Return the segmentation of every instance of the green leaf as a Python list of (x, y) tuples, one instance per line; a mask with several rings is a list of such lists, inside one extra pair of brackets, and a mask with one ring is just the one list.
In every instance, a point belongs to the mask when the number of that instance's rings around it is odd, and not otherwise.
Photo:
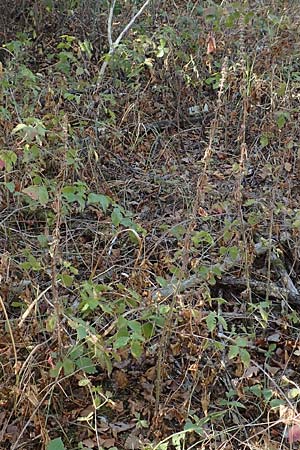
[(128, 337), (130, 336), (121, 336), (117, 338), (114, 343), (114, 348), (117, 349), (125, 347), (128, 343), (130, 338)]
[(240, 348), (236, 345), (231, 345), (229, 349), (228, 356), (229, 359), (233, 359), (233, 358), (237, 357), (237, 356), (239, 353)]
[(51, 333), (52, 332), (55, 330), (57, 323), (57, 318), (56, 314), (53, 314), (49, 316), (46, 321), (46, 330)]
[(79, 379), (78, 386), (83, 387), (84, 387), (91, 384), (91, 381), (89, 379), (85, 378), (84, 378), (80, 380)]
[(267, 134), (262, 134), (260, 138), (260, 143), (262, 148), (266, 147), (269, 143), (269, 139)]
[(136, 334), (141, 335), (142, 335), (142, 328), (140, 322), (139, 322), (136, 320), (131, 320), (127, 322), (130, 329), (134, 331)]
[(250, 353), (244, 348), (240, 348), (240, 350), (239, 352), (241, 360), (245, 367), (249, 367), (250, 365), (250, 358), (251, 360)]
[(248, 344), (248, 340), (246, 338), (242, 337), (237, 337), (235, 341), (236, 345), (239, 347), (246, 347)]
[(293, 398), (299, 397), (300, 393), (300, 389), (298, 388), (293, 388), (289, 390), (288, 394), (288, 398), (294, 399)]
[(278, 128), (281, 129), (283, 128), (286, 122), (286, 118), (284, 114), (279, 114), (276, 121)]
[(106, 212), (108, 207), (112, 203), (112, 199), (108, 196), (102, 194), (90, 193), (88, 196), (88, 204), (100, 204), (100, 205), (104, 212)]
[(142, 328), (145, 339), (150, 339), (152, 338), (154, 334), (155, 326), (153, 323), (148, 322), (144, 324), (143, 324)]
[(111, 215), (112, 224), (116, 227), (118, 227), (120, 224), (123, 218), (123, 216), (119, 208), (114, 208)]
[(184, 433), (181, 433), (177, 434), (177, 433), (173, 435), (172, 440), (172, 444), (175, 448), (177, 450), (181, 450), (182, 448), (182, 444), (181, 446), (183, 439), (184, 441)]
[(77, 360), (76, 361), (76, 366), (80, 369), (82, 369), (85, 373), (90, 374), (94, 374), (98, 371), (97, 370), (93, 362), (90, 358), (86, 357), (82, 357)]
[(81, 325), (79, 325), (77, 329), (77, 338), (79, 341), (84, 339), (87, 335), (87, 331), (85, 326)]
[(23, 189), (22, 192), (29, 196), (32, 200), (37, 201), (44, 206), (48, 203), (49, 199), (48, 193), (46, 187), (44, 186), (40, 186), (32, 185)]
[(136, 358), (138, 358), (142, 355), (143, 351), (143, 347), (141, 343), (139, 341), (135, 340), (134, 339), (131, 343), (131, 351), (132, 355)]
[(274, 399), (269, 402), (271, 403), (269, 403), (271, 408), (276, 408), (280, 406), (285, 404), (285, 401), (280, 399)]
[(173, 227), (172, 227), (170, 231), (170, 235), (171, 234), (178, 239), (181, 239), (186, 232), (186, 228), (181, 225), (177, 225)]
[(46, 448), (48, 450), (65, 450), (65, 447), (61, 438), (58, 438), (51, 440), (48, 444)]
[(62, 367), (55, 366), (55, 367), (50, 369), (49, 373), (52, 378), (57, 378), (60, 372), (61, 368)]
[(166, 443), (158, 444), (158, 446), (156, 446), (156, 449), (159, 450), (168, 450), (169, 443), (168, 442)]
[(192, 241), (197, 248), (200, 244), (200, 243), (204, 243), (209, 245), (213, 245), (214, 243), (214, 241), (211, 235), (207, 232), (203, 230), (195, 232), (195, 233), (192, 237)]
[(44, 206), (48, 203), (49, 199), (49, 194), (48, 196), (47, 188), (44, 186), (40, 186), (39, 189), (39, 202)]
[(60, 274), (59, 273), (58, 278), (62, 283), (65, 287), (71, 287), (73, 283), (74, 277), (70, 275), (66, 274)]
[(228, 251), (229, 257), (234, 261), (236, 261), (239, 255), (239, 248), (237, 246), (233, 246), (228, 249)]
[(82, 356), (84, 350), (82, 345), (75, 345), (71, 350), (69, 354), (69, 358), (73, 361), (74, 361)]
[(214, 267), (213, 265), (211, 269), (213, 274), (219, 277), (222, 275), (222, 271), (219, 265), (215, 265)]
[(300, 219), (296, 219), (292, 224), (293, 228), (295, 228), (299, 229), (300, 227)]
[(245, 404), (244, 406), (241, 402), (237, 401), (230, 401), (232, 402), (228, 402), (228, 406), (229, 405), (232, 407), (236, 407), (246, 409)]
[(6, 188), (8, 189), (10, 193), (14, 193), (15, 191), (15, 183), (13, 182), (8, 182), (6, 183), (5, 184)]
[(209, 331), (212, 332), (216, 329), (216, 325), (217, 319), (216, 321), (217, 316), (216, 312), (213, 311), (209, 313), (209, 314), (206, 318), (206, 323)]
[(2, 164), (2, 168), (4, 164), (4, 166), (6, 171), (9, 172), (11, 171), (13, 167), (17, 160), (17, 155), (13, 151), (7, 150), (5, 151), (0, 151), (0, 159)]
[(27, 128), (27, 125), (23, 123), (18, 124), (16, 127), (14, 127), (11, 133), (14, 134), (24, 129), (25, 128)]
[(225, 329), (223, 330), (227, 330), (228, 328), (227, 322), (226, 321), (222, 316), (218, 316), (218, 321), (222, 326)]
[(260, 384), (256, 384), (254, 385), (249, 388), (250, 392), (252, 392), (256, 397), (261, 398), (262, 394), (262, 388)]
[(241, 360), (245, 367), (249, 367), (250, 363), (250, 359), (251, 359), (249, 352), (244, 348), (240, 348), (239, 353)]
[(260, 223), (261, 219), (261, 214), (253, 211), (254, 212), (250, 212), (248, 216), (247, 221), (249, 224), (250, 225), (254, 226)]
[(271, 389), (263, 389), (262, 394), (263, 392), (263, 396), (266, 402), (269, 402), (271, 399), (273, 395), (273, 393)]
[(64, 358), (62, 362), (64, 371), (64, 375), (69, 375), (73, 373), (75, 369), (75, 367), (74, 363), (71, 359), (67, 358)]
[(156, 282), (159, 283), (160, 286), (163, 287), (169, 286), (168, 285), (168, 281), (164, 278), (160, 276), (157, 276), (156, 278)]
[(106, 369), (109, 376), (110, 375), (112, 371), (112, 364), (111, 360), (109, 356), (105, 351), (100, 351), (102, 352), (98, 352), (96, 356), (97, 357), (97, 361), (105, 371)]

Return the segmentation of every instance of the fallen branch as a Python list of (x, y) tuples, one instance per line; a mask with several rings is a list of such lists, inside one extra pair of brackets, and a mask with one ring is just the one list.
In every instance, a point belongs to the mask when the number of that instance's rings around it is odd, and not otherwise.
[[(271, 260), (272, 266), (276, 273), (278, 273), (280, 277), (280, 281), (285, 287), (281, 287), (273, 282), (266, 282), (255, 280), (248, 281), (246, 278), (236, 278), (232, 276), (223, 276), (218, 282), (220, 285), (234, 287), (241, 290), (246, 290), (249, 286), (253, 293), (260, 296), (266, 296), (267, 292), (272, 297), (281, 300), (285, 299), (295, 305), (300, 305), (300, 295), (298, 291), (286, 270), (283, 263), (277, 255), (275, 250), (271, 249)], [(170, 297), (176, 293), (181, 293), (188, 289), (201, 285), (204, 281), (196, 275), (194, 275), (189, 278), (181, 281), (179, 280), (172, 280), (168, 286), (154, 290), (151, 297), (154, 299)], [(255, 251), (258, 256), (264, 254), (268, 251), (268, 247), (258, 243), (255, 247)], [(226, 260), (222, 268), (224, 272), (230, 270), (230, 263)]]
[(277, 299), (284, 299), (288, 300), (292, 304), (300, 304), (300, 295), (296, 294), (292, 291), (286, 288), (280, 287), (273, 282), (268, 283), (256, 280), (250, 280), (248, 284), (247, 278), (237, 278), (230, 276), (223, 276), (221, 280), (217, 281), (220, 285), (234, 287), (241, 290), (246, 290), (249, 284), (251, 289), (256, 295), (265, 296), (268, 290), (270, 296)]

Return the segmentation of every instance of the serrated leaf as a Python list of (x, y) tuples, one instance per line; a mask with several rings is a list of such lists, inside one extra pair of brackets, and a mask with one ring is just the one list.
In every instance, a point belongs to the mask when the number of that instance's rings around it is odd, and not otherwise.
[(129, 336), (121, 336), (117, 338), (114, 343), (114, 348), (117, 349), (125, 347), (128, 344), (129, 340)]
[(246, 338), (242, 337), (237, 337), (235, 340), (236, 345), (239, 347), (246, 347), (248, 344), (248, 340)]
[(216, 325), (217, 321), (216, 319), (217, 315), (216, 313), (212, 311), (212, 312), (208, 313), (210, 314), (206, 317), (206, 323), (209, 331), (212, 332), (216, 329)]
[(233, 345), (229, 347), (228, 358), (231, 359), (236, 358), (239, 353), (240, 348), (236, 345)]
[(81, 325), (79, 325), (77, 329), (77, 338), (79, 341), (84, 339), (87, 335), (87, 331), (85, 326)]
[(97, 370), (93, 362), (90, 358), (86, 357), (82, 357), (77, 360), (76, 361), (76, 366), (80, 369), (82, 369), (85, 373), (90, 374), (94, 374), (98, 371)]
[(130, 329), (136, 333), (136, 334), (141, 335), (142, 335), (142, 328), (140, 322), (139, 322), (136, 320), (131, 320), (127, 322)]
[(75, 367), (74, 363), (71, 359), (67, 358), (64, 358), (62, 362), (64, 371), (64, 375), (69, 375), (73, 373), (75, 369)]
[(220, 324), (221, 324), (224, 329), (225, 330), (229, 329), (228, 328), (227, 322), (226, 321), (222, 316), (218, 316), (218, 320)]

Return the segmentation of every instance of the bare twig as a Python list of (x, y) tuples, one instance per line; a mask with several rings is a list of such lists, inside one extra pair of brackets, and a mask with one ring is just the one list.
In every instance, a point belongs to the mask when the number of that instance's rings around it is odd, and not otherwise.
[(15, 370), (15, 374), (19, 373), (18, 372), (18, 360), (17, 353), (16, 349), (15, 342), (10, 322), (5, 306), (1, 296), (0, 297), (0, 305), (3, 311), (5, 318), (7, 326), (10, 336), (12, 344), (13, 351), (15, 362), (14, 368)]
[(114, 42), (112, 39), (112, 25), (113, 13), (115, 5), (115, 0), (113, 0), (110, 10), (108, 20), (108, 31), (109, 51), (105, 57), (99, 72), (97, 82), (97, 89), (99, 89), (105, 72), (109, 61), (112, 56), (115, 52), (124, 36), (130, 29), (138, 18), (140, 16), (151, 1), (152, 0), (146, 0), (142, 6), (129, 22), (124, 28)]
[(113, 0), (113, 2), (110, 8), (108, 20), (108, 40), (110, 49), (113, 45), (112, 34), (112, 26), (113, 14), (115, 6), (115, 4), (116, 0)]

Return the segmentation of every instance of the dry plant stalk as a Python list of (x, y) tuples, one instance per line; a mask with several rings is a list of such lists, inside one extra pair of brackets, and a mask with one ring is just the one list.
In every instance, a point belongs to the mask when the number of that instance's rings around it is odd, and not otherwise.
[(249, 104), (247, 80), (245, 75), (247, 71), (246, 66), (246, 51), (244, 35), (244, 25), (242, 25), (240, 36), (241, 65), (242, 69), (244, 86), (242, 84), (242, 95), (243, 99), (242, 106), (243, 118), (238, 139), (240, 142), (240, 157), (236, 185), (235, 198), (237, 205), (240, 221), (242, 240), (243, 238), (244, 254), (245, 262), (244, 266), (245, 276), (247, 283), (246, 293), (250, 302), (252, 301), (252, 293), (250, 281), (250, 272), (249, 268), (250, 262), (250, 257), (247, 244), (246, 227), (242, 206), (243, 201), (242, 194), (242, 184), (245, 171), (245, 167), (248, 157), (248, 150), (246, 142), (246, 132)]
[[(207, 182), (207, 174), (213, 150), (213, 144), (218, 124), (219, 115), (222, 105), (222, 95), (224, 90), (224, 86), (227, 74), (227, 58), (225, 57), (222, 68), (220, 85), (218, 95), (217, 106), (210, 130), (209, 141), (202, 160), (203, 164), (203, 170), (198, 179), (196, 195), (195, 201), (193, 207), (192, 218), (185, 237), (182, 261), (182, 276), (187, 276), (187, 270), (189, 258), (189, 251), (192, 232), (195, 226), (199, 208), (204, 201), (204, 189)], [(179, 280), (172, 294), (172, 299), (169, 312), (163, 330), (158, 352), (158, 356), (156, 370), (157, 375), (156, 380), (156, 384), (155, 395), (156, 399), (155, 408), (155, 416), (157, 417), (159, 410), (162, 376), (163, 376), (162, 371), (169, 340), (173, 324), (173, 316), (176, 300), (181, 288), (182, 281)]]
[(60, 174), (62, 175), (61, 186), (57, 191), (57, 194), (54, 202), (52, 206), (56, 214), (56, 220), (55, 227), (52, 234), (52, 243), (50, 247), (51, 265), (51, 280), (53, 301), (56, 318), (56, 326), (58, 346), (58, 352), (61, 353), (63, 348), (61, 328), (61, 324), (62, 310), (60, 302), (57, 278), (57, 268), (59, 261), (60, 225), (61, 227), (61, 188), (64, 184), (67, 169), (66, 158), (68, 147), (68, 118), (65, 114), (62, 125), (64, 144), (64, 153), (65, 157), (61, 160), (61, 167)]
[(198, 178), (195, 201), (193, 206), (192, 219), (189, 226), (184, 240), (183, 261), (182, 269), (183, 274), (187, 275), (187, 271), (189, 256), (189, 250), (190, 246), (191, 234), (194, 228), (199, 209), (204, 202), (204, 191), (207, 181), (208, 176), (207, 175), (210, 162), (213, 151), (213, 144), (216, 132), (218, 126), (219, 116), (222, 105), (222, 95), (224, 91), (224, 86), (227, 75), (227, 58), (225, 58), (222, 66), (220, 83), (218, 95), (217, 105), (210, 129), (209, 136), (209, 142), (204, 154), (202, 161), (203, 163), (203, 169), (201, 173)]

